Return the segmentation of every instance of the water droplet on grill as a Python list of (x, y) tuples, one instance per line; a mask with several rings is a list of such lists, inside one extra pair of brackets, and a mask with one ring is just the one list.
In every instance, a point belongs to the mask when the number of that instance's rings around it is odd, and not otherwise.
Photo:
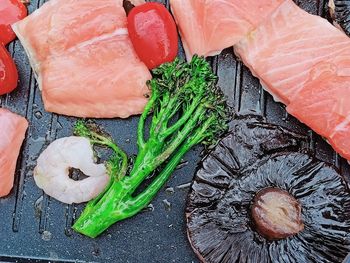
[(41, 196), (35, 201), (34, 206), (35, 212), (35, 216), (38, 218), (40, 218), (42, 212), (42, 208), (43, 196)]
[(191, 185), (190, 181), (189, 183), (187, 183), (180, 185), (176, 186), (177, 189), (185, 189), (190, 187)]
[(165, 199), (162, 201), (166, 210), (166, 211), (170, 211), (171, 209), (171, 203), (166, 199)]
[(43, 115), (40, 111), (36, 111), (34, 114), (37, 119), (40, 119), (44, 116)]
[(45, 232), (44, 230), (41, 236), (42, 240), (46, 241), (50, 241), (52, 238), (52, 233), (48, 231), (45, 230)]
[(174, 194), (175, 192), (174, 188), (173, 187), (169, 187), (165, 189), (165, 192), (170, 195)]
[(153, 204), (149, 204), (146, 208), (143, 209), (144, 212), (151, 211), (149, 212), (153, 212), (155, 208), (154, 208)]

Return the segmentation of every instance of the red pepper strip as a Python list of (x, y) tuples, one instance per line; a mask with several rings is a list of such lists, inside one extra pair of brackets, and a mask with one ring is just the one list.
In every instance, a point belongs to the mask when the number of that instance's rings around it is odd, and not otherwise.
[(11, 27), (12, 24), (22, 19), (27, 16), (27, 10), (24, 4), (18, 0), (0, 0), (0, 42), (4, 45), (6, 45), (12, 41), (16, 38), (16, 36)]
[(18, 74), (16, 66), (9, 53), (6, 49), (1, 43), (0, 46), (0, 95), (3, 95), (12, 91), (16, 88), (18, 81)]

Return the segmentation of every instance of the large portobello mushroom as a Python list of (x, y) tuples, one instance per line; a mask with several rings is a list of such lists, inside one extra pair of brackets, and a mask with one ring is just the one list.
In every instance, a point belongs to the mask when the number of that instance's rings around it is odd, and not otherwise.
[(314, 159), (306, 154), (292, 151), (303, 146), (303, 138), (279, 127), (249, 119), (234, 121), (231, 133), (220, 142), (216, 149), (204, 159), (202, 166), (198, 171), (189, 196), (186, 214), (189, 240), (194, 250), (202, 262), (296, 262), (300, 263), (319, 262), (341, 262), (350, 250), (350, 195), (343, 179), (333, 167), (323, 162)]

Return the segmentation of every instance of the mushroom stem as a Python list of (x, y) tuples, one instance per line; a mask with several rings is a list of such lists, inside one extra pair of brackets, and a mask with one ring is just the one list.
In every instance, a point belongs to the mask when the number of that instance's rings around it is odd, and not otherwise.
[(277, 188), (266, 188), (258, 193), (255, 198), (252, 208), (252, 215), (257, 232), (261, 235), (270, 240), (280, 240), (296, 234), (304, 229), (304, 225), (301, 216), (301, 205), (296, 199), (287, 192)]

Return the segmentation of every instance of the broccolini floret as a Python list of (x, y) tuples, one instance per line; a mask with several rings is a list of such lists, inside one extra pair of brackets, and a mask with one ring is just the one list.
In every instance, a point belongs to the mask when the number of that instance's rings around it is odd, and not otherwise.
[[(81, 123), (78, 123), (76, 130), (78, 134), (90, 138), (95, 143), (110, 146), (115, 152), (114, 159), (110, 164), (113, 177), (109, 186), (104, 193), (88, 203), (86, 208), (73, 226), (76, 231), (91, 237), (96, 237), (110, 226), (116, 222), (130, 217), (136, 214), (146, 207), (169, 178), (186, 153), (194, 146), (201, 143), (208, 146), (213, 145), (228, 128), (228, 121), (230, 117), (230, 113), (226, 105), (225, 98), (217, 85), (217, 78), (205, 58), (195, 56), (190, 64), (176, 59), (171, 63), (164, 64), (153, 71), (153, 78), (148, 84), (151, 90), (151, 96), (140, 119), (137, 134), (139, 151), (132, 168), (127, 175), (127, 168), (128, 160), (126, 154), (107, 138), (91, 131)], [(140, 193), (135, 195), (136, 190), (143, 182), (147, 178), (155, 173), (151, 183)], [(152, 118), (149, 130), (145, 131), (145, 124), (147, 117), (152, 113)]]

